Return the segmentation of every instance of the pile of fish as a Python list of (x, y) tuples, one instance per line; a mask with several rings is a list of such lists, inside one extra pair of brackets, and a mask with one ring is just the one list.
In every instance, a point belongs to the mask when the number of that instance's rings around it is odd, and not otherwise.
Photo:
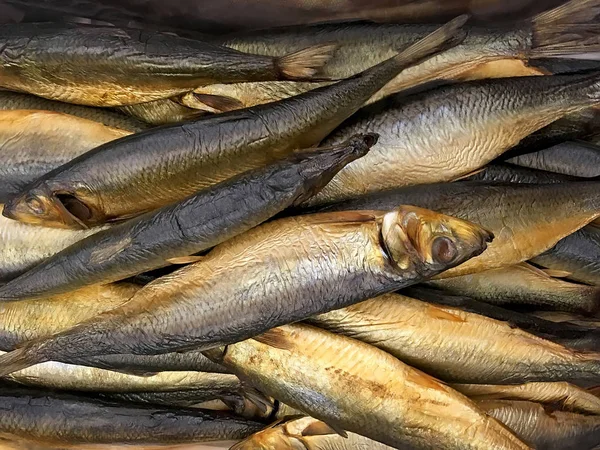
[(0, 350), (0, 448), (41, 449), (82, 448), (127, 448), (232, 441), (235, 450), (454, 449), (600, 449), (600, 168), (600, 62), (572, 57), (600, 51), (600, 0), (573, 0), (509, 28), (480, 28), (462, 15), (442, 25), (381, 24), (357, 21), (276, 28), (193, 40), (174, 33), (66, 23), (0, 24)]

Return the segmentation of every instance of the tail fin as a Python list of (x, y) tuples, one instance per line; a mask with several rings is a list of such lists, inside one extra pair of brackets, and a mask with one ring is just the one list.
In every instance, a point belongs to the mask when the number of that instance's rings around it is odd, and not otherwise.
[(455, 46), (461, 43), (466, 38), (466, 31), (462, 28), (471, 16), (465, 14), (455, 18), (428, 35), (419, 41), (400, 52), (394, 59), (402, 62), (407, 66), (412, 66), (429, 57), (436, 53)]
[(292, 80), (309, 79), (313, 77), (318, 71), (322, 67), (330, 60), (338, 46), (337, 44), (320, 44), (303, 49), (293, 53), (276, 58), (275, 62), (283, 76), (288, 79)]
[(529, 57), (552, 57), (586, 53), (600, 51), (600, 24), (597, 19), (600, 14), (600, 0), (570, 0), (570, 1), (554, 9), (540, 14), (533, 19), (533, 45)]
[(39, 357), (36, 351), (37, 346), (26, 345), (10, 352), (0, 355), (0, 377), (3, 377), (12, 373), (22, 370), (39, 363), (45, 362), (45, 359)]

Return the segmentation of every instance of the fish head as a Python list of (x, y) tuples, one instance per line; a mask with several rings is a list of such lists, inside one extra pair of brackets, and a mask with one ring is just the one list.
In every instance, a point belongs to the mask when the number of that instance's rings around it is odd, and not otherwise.
[(4, 206), (3, 213), (5, 217), (29, 224), (40, 225), (57, 228), (82, 229), (87, 229), (93, 224), (101, 222), (94, 217), (95, 208), (87, 206), (91, 204), (80, 198), (85, 197), (79, 192), (70, 192), (54, 188), (47, 184), (43, 183), (32, 187), (23, 193), (10, 199)]
[(321, 422), (311, 417), (296, 417), (280, 420), (231, 447), (231, 450), (311, 450), (312, 448), (308, 441), (310, 436), (321, 434), (321, 423), (326, 429), (326, 435), (331, 433), (328, 427)]
[(413, 270), (424, 276), (433, 276), (447, 269), (454, 267), (484, 251), (493, 238), (493, 234), (477, 225), (470, 222), (414, 206), (401, 206), (396, 210), (385, 214), (382, 223), (382, 234), (383, 244), (388, 255), (401, 270)]

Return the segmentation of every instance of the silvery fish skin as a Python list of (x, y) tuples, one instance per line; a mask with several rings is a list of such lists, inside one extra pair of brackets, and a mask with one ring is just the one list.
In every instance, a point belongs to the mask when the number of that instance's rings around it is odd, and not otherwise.
[(562, 411), (547, 411), (542, 405), (533, 402), (521, 401), (495, 400), (497, 401), (483, 401), (477, 402), (479, 407), (514, 431), (516, 435), (539, 450), (594, 450), (600, 443), (600, 416), (592, 415), (592, 416)]
[(198, 118), (204, 114), (204, 112), (183, 105), (172, 99), (163, 99), (150, 102), (124, 106), (118, 108), (118, 110), (149, 124), (158, 125), (170, 124), (179, 122), (192, 120)]
[(77, 230), (50, 228), (31, 225), (15, 221), (4, 217), (0, 217), (0, 239), (3, 244), (0, 248), (0, 281), (7, 281), (18, 276), (47, 258), (57, 253), (72, 244), (106, 227), (100, 226), (85, 230)]
[(543, 271), (525, 263), (448, 279), (429, 282), (434, 286), (455, 294), (467, 296), (485, 302), (500, 305), (524, 306), (533, 309), (544, 309), (573, 312), (588, 315), (594, 314), (600, 310), (600, 287), (593, 287), (570, 282), (549, 276)]
[(121, 392), (130, 393), (151, 391), (156, 392), (164, 392), (180, 390), (198, 390), (202, 389), (208, 393), (213, 391), (212, 398), (218, 398), (223, 392), (230, 393), (237, 393), (240, 389), (240, 382), (234, 374), (182, 371), (171, 372), (165, 371), (146, 376), (141, 376), (92, 367), (49, 361), (9, 375), (7, 379), (21, 384), (55, 390), (93, 392)]
[(380, 134), (380, 139), (368, 156), (347, 166), (309, 204), (318, 204), (340, 201), (361, 195), (405, 186), (455, 180), (473, 172), (496, 158), (519, 142), (522, 138), (567, 114), (600, 103), (600, 73), (538, 77), (523, 77), (476, 81), (441, 87), (415, 96), (394, 98), (371, 109), (367, 108), (331, 134), (322, 144), (329, 145), (344, 140), (355, 133), (374, 132)]
[(0, 432), (61, 447), (79, 444), (169, 444), (214, 441), (229, 439), (241, 439), (261, 429), (265, 424), (223, 413), (219, 413), (197, 409), (190, 409), (120, 404), (113, 402), (108, 403), (86, 397), (52, 393), (28, 388), (3, 388), (0, 394)]
[(204, 42), (179, 37), (175, 35), (114, 27), (84, 26), (62, 23), (20, 23), (0, 25), (0, 44), (4, 50), (0, 56), (0, 85), (7, 89), (29, 93), (51, 99), (92, 106), (121, 106), (168, 98), (190, 91), (201, 85), (216, 82), (232, 82), (311, 78), (315, 70), (328, 60), (332, 46), (321, 46), (278, 58), (247, 54)]
[(562, 410), (594, 415), (600, 415), (600, 398), (587, 390), (566, 382), (531, 382), (526, 384), (512, 385), (457, 384), (452, 384), (453, 388), (474, 400), (524, 400), (553, 405), (559, 405)]
[(231, 447), (231, 450), (390, 450), (394, 448), (355, 433), (347, 433), (347, 437), (340, 436), (325, 423), (311, 417), (306, 416), (298, 418), (292, 418), (282, 423), (277, 423), (258, 432)]
[(18, 193), (31, 182), (80, 155), (100, 145), (131, 134), (126, 131), (106, 126), (96, 122), (57, 112), (38, 110), (0, 110), (0, 178), (0, 202), (4, 202)]
[[(477, 78), (516, 76), (526, 73), (537, 74), (548, 73), (546, 60), (542, 62), (542, 69), (536, 69), (536, 61), (524, 62), (535, 57), (567, 55), (574, 52), (581, 53), (584, 47), (598, 49), (598, 43), (592, 38), (574, 37), (584, 29), (593, 28), (595, 14), (589, 4), (571, 3), (553, 11), (541, 14), (520, 26), (509, 28), (488, 28), (473, 26), (466, 27), (467, 36), (464, 42), (452, 50), (429, 61), (420, 64), (400, 74), (375, 96), (380, 98), (395, 92), (436, 79)], [(215, 38), (215, 42), (242, 51), (272, 56), (277, 56), (310, 45), (335, 42), (338, 46), (333, 57), (318, 73), (335, 78), (344, 78), (352, 76), (392, 56), (397, 49), (406, 47), (433, 31), (436, 25), (381, 24), (380, 23), (356, 22), (293, 26), (246, 32)], [(225, 95), (235, 98), (235, 91)], [(487, 63), (493, 63), (491, 69)], [(582, 17), (583, 11), (588, 13)]]
[(143, 123), (122, 114), (105, 109), (99, 108), (94, 108), (51, 100), (27, 94), (0, 90), (0, 110), (39, 110), (52, 111), (67, 114), (100, 123), (106, 126), (132, 132), (140, 131), (149, 127)]
[(377, 139), (377, 135), (358, 135), (339, 146), (306, 150), (265, 167), (246, 172), (189, 197), (183, 201), (140, 216), (102, 231), (42, 262), (24, 274), (0, 288), (0, 298), (14, 300), (42, 298), (96, 283), (106, 283), (127, 278), (137, 274), (169, 265), (173, 260), (202, 252), (256, 226), (292, 205), (300, 203), (324, 186), (345, 165), (366, 154)]
[(559, 183), (577, 181), (581, 181), (581, 178), (540, 170), (523, 167), (507, 163), (494, 163), (484, 167), (482, 170), (477, 172), (473, 175), (465, 180), (474, 181), (500, 182), (505, 183), (523, 183), (542, 184)]
[(389, 294), (362, 303), (311, 318), (309, 323), (373, 345), (395, 356), (404, 362), (447, 382), (492, 384), (519, 383), (530, 381), (565, 381), (570, 380), (600, 382), (600, 353), (580, 353), (523, 331), (508, 324), (454, 308), (437, 306), (397, 294)]
[(507, 160), (507, 162), (525, 167), (553, 172), (580, 177), (596, 177), (600, 176), (600, 147), (590, 143), (582, 142), (565, 142), (547, 149), (514, 157)]
[(468, 297), (451, 295), (443, 291), (418, 286), (403, 290), (406, 295), (436, 305), (442, 305), (462, 310), (509, 323), (511, 326), (520, 328), (545, 339), (560, 343), (569, 348), (582, 351), (600, 351), (600, 332), (593, 327), (583, 324), (558, 324), (546, 318), (511, 310), (474, 300)]
[(488, 232), (467, 222), (411, 206), (402, 206), (390, 212), (362, 212), (319, 214), (287, 218), (265, 223), (216, 247), (202, 260), (156, 280), (143, 288), (126, 304), (47, 339), (33, 341), (8, 354), (0, 356), (0, 376), (44, 361), (115, 354), (155, 354), (192, 349), (202, 350), (252, 337), (276, 326), (304, 319), (313, 315), (351, 304), (422, 281), (483, 251), (492, 237)]
[(439, 278), (463, 275), (516, 264), (530, 259), (548, 250), (560, 240), (597, 218), (600, 212), (600, 182), (583, 182), (539, 185), (535, 184), (509, 184), (478, 182), (443, 183), (402, 188), (359, 197), (348, 201), (317, 208), (323, 210), (385, 209), (397, 204), (412, 204), (475, 222), (492, 231), (496, 237), (483, 254), (455, 268), (444, 272)]
[(531, 260), (536, 264), (551, 269), (563, 271), (569, 273), (568, 278), (577, 281), (593, 285), (600, 285), (600, 229), (596, 226), (589, 225), (561, 239), (555, 246)]
[(101, 146), (30, 185), (28, 189), (5, 206), (3, 215), (30, 223), (42, 223), (49, 226), (80, 228), (112, 220), (124, 219), (183, 199), (192, 194), (245, 171), (262, 166), (289, 155), (295, 150), (312, 147), (357, 110), (368, 97), (399, 72), (413, 64), (460, 41), (463, 36), (460, 30), (466, 18), (457, 18), (405, 51), (356, 77), (289, 99), (245, 110), (235, 111), (187, 123), (167, 126), (141, 133)]
[[(262, 392), (327, 423), (334, 429), (357, 433), (396, 448), (437, 449), (474, 449), (481, 448), (524, 449), (528, 448), (506, 429), (481, 411), (468, 399), (434, 378), (407, 365), (390, 355), (367, 344), (302, 324), (293, 324), (271, 330), (265, 338), (274, 341), (278, 348), (252, 339), (206, 351), (207, 356), (223, 364)], [(469, 439), (463, 439), (468, 430)]]

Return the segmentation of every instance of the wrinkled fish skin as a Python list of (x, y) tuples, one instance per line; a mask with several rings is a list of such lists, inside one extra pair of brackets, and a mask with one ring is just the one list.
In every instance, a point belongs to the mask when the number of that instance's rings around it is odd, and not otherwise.
[(458, 42), (462, 37), (460, 28), (465, 19), (460, 17), (402, 53), (356, 77), (283, 101), (197, 120), (193, 122), (163, 127), (134, 135), (99, 147), (33, 184), (22, 194), (5, 206), (3, 215), (32, 223), (43, 223), (50, 226), (78, 228), (138, 214), (178, 201), (200, 190), (248, 170), (263, 166), (302, 148), (310, 148), (321, 140), (345, 119), (354, 113), (371, 94), (406, 67)]
[(22, 223), (0, 216), (0, 240), (2, 244), (0, 248), (0, 281), (8, 281), (18, 276), (45, 259), (74, 243), (106, 227), (101, 226), (86, 230), (76, 230), (49, 228), (36, 226)]
[(600, 416), (595, 415), (591, 416), (561, 411), (548, 411), (538, 403), (522, 401), (497, 401), (483, 401), (477, 402), (478, 406), (514, 431), (517, 436), (540, 450), (593, 450), (600, 444)]
[(78, 396), (53, 394), (32, 389), (15, 388), (2, 390), (0, 396), (0, 432), (52, 444), (167, 444), (223, 440), (228, 439), (241, 439), (261, 429), (264, 425), (258, 422), (235, 417), (231, 415), (194, 409), (171, 408), (110, 403)]
[(574, 181), (581, 181), (581, 178), (541, 170), (537, 170), (510, 164), (495, 163), (485, 166), (482, 170), (467, 178), (470, 181), (480, 181), (510, 183), (520, 183), (541, 184), (560, 183)]
[(572, 351), (562, 346), (512, 327), (508, 324), (457, 309), (433, 305), (396, 294), (389, 294), (350, 307), (334, 311), (309, 319), (309, 323), (373, 345), (395, 356), (404, 362), (445, 381), (460, 383), (481, 383), (488, 384), (521, 383), (529, 381), (561, 381), (572, 380), (600, 382), (600, 354), (585, 354)]
[(367, 209), (384, 210), (396, 204), (409, 204), (431, 209), (477, 223), (493, 232), (496, 237), (483, 254), (455, 268), (444, 272), (439, 278), (463, 275), (519, 263), (532, 258), (549, 249), (561, 239), (577, 230), (598, 217), (600, 210), (600, 182), (582, 182), (540, 185), (528, 184), (507, 184), (475, 182), (443, 183), (402, 188), (364, 196), (337, 204), (325, 206), (319, 210), (354, 210)]
[(594, 287), (582, 285), (551, 277), (542, 271), (528, 264), (523, 263), (518, 265), (505, 267), (468, 275), (430, 282), (430, 284), (454, 294), (463, 295), (485, 302), (500, 305), (524, 306), (533, 309), (544, 309), (573, 312), (589, 315), (595, 314), (600, 308), (600, 287)]
[(406, 289), (402, 292), (411, 297), (437, 305), (442, 305), (459, 309), (509, 323), (513, 326), (551, 341), (560, 343), (569, 348), (585, 351), (600, 351), (600, 333), (595, 329), (588, 326), (580, 326), (576, 324), (558, 324), (550, 320), (512, 310), (506, 309), (493, 305), (477, 301), (467, 297), (451, 295), (443, 291), (418, 286)]
[(531, 382), (526, 384), (512, 385), (459, 384), (452, 384), (453, 388), (474, 400), (527, 400), (557, 406), (564, 410), (594, 415), (600, 415), (600, 398), (584, 389), (566, 382)]
[(52, 111), (67, 114), (100, 123), (110, 127), (132, 132), (140, 131), (147, 128), (147, 125), (125, 115), (111, 111), (107, 109), (89, 107), (51, 100), (27, 94), (13, 92), (0, 90), (0, 110), (39, 110)]
[(392, 450), (393, 448), (355, 433), (347, 433), (347, 437), (342, 437), (334, 431), (325, 423), (311, 417), (293, 418), (260, 431), (233, 446), (230, 450), (293, 450), (297, 449), (308, 450)]
[(149, 124), (158, 125), (170, 124), (185, 121), (192, 120), (200, 117), (204, 112), (183, 105), (171, 99), (163, 99), (150, 102), (124, 106), (117, 109), (119, 110)]
[(402, 206), (390, 212), (362, 212), (307, 215), (268, 222), (222, 244), (214, 249), (202, 260), (146, 285), (126, 304), (47, 339), (33, 341), (8, 354), (0, 356), (0, 376), (40, 362), (75, 357), (118, 354), (156, 354), (193, 348), (200, 350), (234, 342), (257, 335), (273, 327), (307, 318), (312, 315), (338, 308), (421, 281), (482, 252), (492, 237), (488, 232), (470, 223), (411, 206)]
[(267, 166), (247, 172), (189, 197), (182, 202), (164, 207), (115, 226), (78, 245), (69, 247), (55, 257), (47, 259), (23, 275), (0, 288), (0, 298), (15, 300), (37, 298), (66, 292), (86, 285), (116, 281), (167, 265), (172, 258), (185, 257), (202, 252), (250, 229), (290, 206), (309, 197), (327, 183), (346, 164), (365, 155), (378, 138), (375, 134), (356, 136), (341, 145), (319, 150), (311, 149)]
[(105, 126), (99, 123), (69, 115), (50, 111), (22, 110), (0, 110), (0, 178), (0, 202), (6, 202), (8, 198), (17, 194), (31, 182), (63, 164), (88, 151), (107, 142), (129, 135), (126, 131)]
[(596, 226), (587, 226), (563, 238), (553, 247), (540, 255), (533, 258), (532, 262), (546, 268), (569, 272), (568, 278), (577, 281), (593, 285), (600, 285), (600, 229)]
[[(271, 332), (278, 345), (286, 349), (276, 348), (252, 339), (207, 351), (206, 355), (222, 363), (264, 393), (329, 424), (334, 428), (356, 433), (397, 448), (436, 449), (472, 449), (483, 448), (524, 449), (529, 448), (487, 415), (481, 413), (470, 400), (433, 378), (407, 365), (384, 352), (361, 342), (301, 324), (283, 326)], [(463, 439), (468, 427), (469, 440)]]
[[(97, 106), (119, 106), (146, 102), (170, 97), (190, 91), (201, 85), (216, 82), (256, 81), (311, 77), (313, 62), (287, 64), (285, 58), (275, 58), (246, 54), (204, 42), (182, 38), (175, 35), (112, 27), (80, 26), (62, 23), (23, 24), (5, 24), (0, 27), (0, 44), (3, 49), (0, 59), (0, 86), (12, 90), (26, 92), (47, 98), (78, 104)], [(322, 50), (323, 58), (329, 53)], [(317, 66), (326, 62), (324, 58)]]
[[(159, 392), (154, 391), (144, 392), (116, 393), (101, 393), (94, 396), (104, 400), (113, 401), (157, 405), (162, 405), (170, 407), (198, 407), (197, 405), (208, 401), (225, 399), (228, 401), (232, 399), (243, 401), (243, 397), (240, 396), (238, 392), (232, 391), (227, 388), (221, 390), (212, 388), (210, 389), (197, 389), (173, 391)], [(260, 418), (248, 417), (257, 420)], [(234, 412), (239, 415), (237, 411)]]
[(508, 159), (507, 162), (525, 167), (553, 172), (579, 177), (596, 177), (600, 176), (600, 147), (590, 143), (582, 142), (565, 142), (544, 150), (517, 156), (513, 158)]
[(397, 98), (377, 112), (369, 113), (368, 109), (337, 129), (324, 141), (324, 145), (330, 145), (356, 133), (373, 132), (380, 134), (380, 139), (368, 156), (347, 166), (309, 203), (318, 204), (343, 200), (364, 194), (410, 185), (454, 180), (480, 168), (519, 142), (522, 138), (567, 114), (600, 102), (600, 73), (540, 77), (523, 77), (477, 81), (442, 87), (419, 95)]

